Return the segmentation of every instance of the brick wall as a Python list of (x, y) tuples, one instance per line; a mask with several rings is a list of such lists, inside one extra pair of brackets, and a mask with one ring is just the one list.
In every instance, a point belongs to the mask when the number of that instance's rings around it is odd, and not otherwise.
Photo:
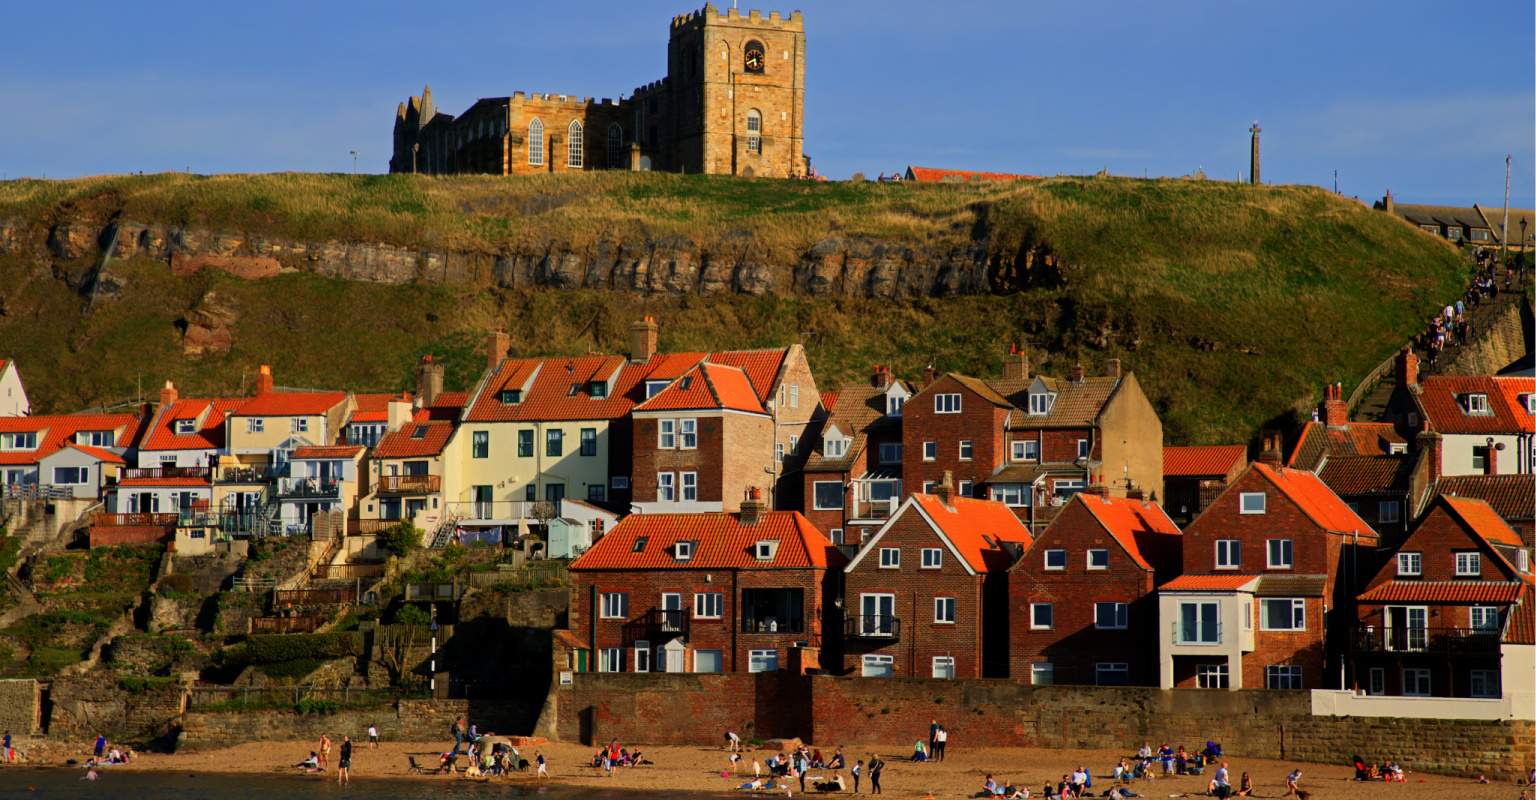
[(91, 547), (155, 543), (171, 543), (174, 539), (174, 528), (157, 527), (91, 527), (89, 537)]
[[(692, 471), (698, 475), (698, 502), (721, 503), (723, 511), (738, 511), (746, 489), (752, 487), (771, 487), (773, 479), (773, 423), (768, 417), (716, 412), (680, 412), (674, 415), (633, 419), (634, 449), (631, 483), (634, 502), (657, 503), (658, 472), (674, 473), (675, 498), (682, 500), (682, 473)], [(657, 425), (660, 419), (696, 420), (697, 448), (658, 448)]]
[(0, 679), (0, 732), (9, 731), (16, 736), (25, 736), (39, 731), (41, 704), (41, 687), (35, 679)]
[[(924, 482), (940, 483), (945, 471), (951, 471), (957, 492), (962, 481), (971, 481), (977, 487), (1005, 460), (1003, 432), (1009, 409), (999, 408), (963, 386), (951, 376), (944, 375), (903, 406), (903, 490), (908, 493), (922, 491)], [(959, 413), (934, 413), (935, 394), (961, 394), (961, 409)], [(924, 461), (924, 442), (936, 442), (936, 459)], [(960, 460), (960, 443), (963, 439), (971, 442), (972, 458)]]
[(785, 738), (805, 735), (810, 728), (809, 678), (784, 672), (769, 673), (675, 674), (640, 675), (609, 673), (577, 673), (571, 687), (559, 687), (545, 713), (553, 709), (558, 740), (587, 743), (606, 742), (617, 737), (622, 742), (657, 744), (719, 744), (727, 730), (736, 732), (744, 738)]
[(343, 735), (350, 735), (354, 741), (366, 741), (367, 726), (377, 723), (383, 740), (391, 741), (451, 743), (450, 726), (456, 717), (464, 715), (467, 724), (476, 724), (481, 732), (505, 735), (528, 735), (539, 710), (537, 702), (519, 701), (444, 700), (402, 700), (394, 703), (383, 703), (378, 708), (304, 714), (283, 710), (224, 712), (191, 711), (185, 714), (176, 746), (177, 752), (224, 748), (235, 744), (254, 741), (315, 741), (325, 732), (338, 742)]

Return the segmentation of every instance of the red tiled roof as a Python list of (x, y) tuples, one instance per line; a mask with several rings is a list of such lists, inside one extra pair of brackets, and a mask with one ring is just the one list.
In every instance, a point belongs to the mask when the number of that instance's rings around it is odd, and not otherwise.
[(1424, 603), (1462, 604), (1485, 603), (1506, 604), (1514, 602), (1525, 588), (1518, 582), (1458, 581), (1434, 581), (1426, 582), (1392, 581), (1374, 587), (1359, 595), (1358, 601), (1369, 603), (1419, 602)]
[[(1519, 395), (1536, 393), (1536, 378), (1511, 376), (1430, 376), (1419, 382), (1423, 390), (1416, 396), (1432, 430), (1448, 434), (1497, 434), (1536, 433), (1536, 420), (1519, 401)], [(1459, 401), (1465, 394), (1487, 394), (1490, 413), (1482, 415), (1467, 415)]]
[(457, 420), (469, 398), (469, 392), (443, 392), (436, 397), (430, 405), (417, 410), (413, 416), (413, 421), (419, 422), (432, 421), (452, 421)]
[[(373, 450), (372, 457), (377, 458), (402, 458), (431, 456), (440, 454), (454, 429), (453, 423), (444, 422), (413, 422), (402, 426), (399, 430), (387, 433), (379, 440)], [(423, 435), (419, 438), (415, 437), (419, 430)]]
[(745, 372), (759, 398), (766, 400), (770, 395), (779, 372), (789, 353), (789, 347), (758, 350), (716, 352), (708, 354), (708, 362), (738, 368)]
[(823, 406), (826, 411), (831, 412), (834, 410), (839, 396), (841, 392), (840, 390), (828, 390), (821, 393), (821, 401)]
[(388, 411), (359, 411), (352, 414), (347, 423), (372, 422), (387, 422), (388, 418)]
[(158, 477), (154, 478), (127, 478), (119, 481), (118, 486), (208, 486), (210, 481), (206, 478), (180, 477)]
[(1246, 458), (1247, 448), (1242, 445), (1226, 445), (1224, 446), (1164, 446), (1163, 451), (1163, 473), (1165, 477), (1190, 477), (1226, 475), (1238, 461)]
[(1317, 524), (1327, 530), (1342, 533), (1358, 533), (1363, 537), (1377, 538), (1375, 531), (1352, 510), (1312, 472), (1286, 468), (1275, 468), (1263, 463), (1255, 463), (1252, 468), (1257, 470), (1270, 481)]
[(1181, 531), (1159, 505), (1142, 500), (1078, 494), (1072, 501), (1082, 503), (1141, 568), (1148, 570), (1176, 567), (1181, 559)]
[(937, 526), (941, 532), (976, 572), (986, 572), (993, 569), (1005, 570), (1013, 563), (1010, 557), (1006, 563), (988, 563), (1000, 549), (994, 542), (1001, 541), (1016, 543), (1025, 551), (1032, 545), (1033, 538), (1026, 527), (1006, 505), (997, 502), (952, 496), (950, 500), (950, 508), (946, 508), (935, 495), (914, 493), (911, 498)]
[(744, 372), (740, 369), (705, 362), (676, 379), (665, 389), (634, 407), (635, 411), (726, 409), (763, 414), (767, 413)]
[(1536, 644), (1536, 585), (1530, 577), (1526, 575), (1523, 579), (1527, 585), (1527, 590), (1511, 611), (1504, 641), (1511, 644)]
[(363, 445), (311, 445), (296, 447), (290, 455), (290, 459), (349, 458), (358, 455), (365, 449)]
[[(624, 519), (570, 565), (570, 570), (743, 569), (749, 570), (841, 567), (846, 559), (800, 512), (764, 511), (756, 525), (741, 525), (738, 514), (712, 513), (676, 514), (632, 514)], [(772, 562), (757, 561), (752, 545), (765, 540), (775, 540), (779, 543)], [(696, 542), (692, 557), (684, 562), (674, 558), (674, 547), (679, 540)], [(636, 552), (638, 540), (644, 538), (644, 545)]]
[(923, 182), (939, 182), (947, 177), (952, 179), (969, 180), (978, 177), (989, 180), (1001, 181), (1006, 180), (1039, 179), (1040, 176), (979, 171), (945, 169), (909, 166), (907, 173), (907, 179)]
[(557, 643), (574, 650), (588, 650), (592, 648), (589, 642), (570, 630), (561, 629), (554, 631), (554, 638)]
[(1391, 423), (1349, 422), (1342, 426), (1329, 427), (1319, 421), (1310, 421), (1305, 424), (1285, 466), (1314, 471), (1324, 455), (1331, 457), (1348, 456), (1374, 456), (1391, 454), (1391, 444), (1403, 445), (1406, 450), (1406, 442)]
[(124, 429), (112, 445), (124, 447), (131, 446), (136, 440), (140, 427), (140, 420), (132, 414), (113, 414), (109, 415), (53, 415), (22, 417), (0, 417), (0, 433), (19, 432), (39, 432), (39, 449), (31, 451), (13, 451), (0, 453), (0, 465), (13, 465), (32, 464), (66, 446), (78, 431), (111, 430)]
[(1473, 498), (1442, 496), (1443, 502), (1463, 523), (1468, 530), (1491, 544), (1496, 543), (1519, 547), (1523, 546), (1522, 540), (1486, 501)]
[(1502, 474), (1441, 477), (1434, 490), (1436, 494), (1444, 494), (1485, 500), (1505, 520), (1528, 520), (1536, 515), (1536, 501), (1532, 475), (1528, 474)]
[(353, 394), (359, 413), (374, 412), (387, 412), (388, 404), (391, 400), (402, 399), (408, 403), (414, 400), (414, 394), (410, 392), (389, 393)]
[[(146, 435), (140, 445), (140, 449), (150, 451), (218, 449), (224, 447), (226, 439), (223, 424), (227, 415), (247, 401), (237, 398), (222, 398), (218, 399), (181, 399), (167, 409), (163, 408), (152, 417)], [(190, 434), (176, 434), (176, 421), (186, 419), (194, 419), (203, 414), (206, 409), (207, 414), (198, 430)]]
[(273, 391), (253, 398), (229, 414), (229, 416), (312, 416), (324, 414), (347, 399), (345, 392), (277, 392)]
[(125, 460), (121, 455), (96, 447), (88, 445), (74, 443), (70, 443), (66, 447), (75, 449), (98, 460), (111, 463), (126, 464)]
[(1238, 590), (1257, 580), (1262, 576), (1247, 574), (1226, 574), (1222, 575), (1182, 575), (1160, 586), (1158, 590), (1175, 591), (1219, 591)]
[(1351, 455), (1330, 457), (1319, 474), (1322, 481), (1337, 495), (1356, 495), (1406, 492), (1409, 487), (1409, 480), (1418, 456), (1400, 455), (1357, 456)]

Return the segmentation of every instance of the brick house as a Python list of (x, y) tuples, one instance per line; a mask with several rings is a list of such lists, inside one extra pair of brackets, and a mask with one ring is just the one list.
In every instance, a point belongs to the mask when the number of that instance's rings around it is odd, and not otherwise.
[(1431, 376), (1420, 379), (1417, 356), (1406, 350), (1397, 356), (1395, 387), (1386, 407), (1385, 420), (1407, 434), (1436, 433), (1439, 437), (1435, 471), (1436, 475), (1452, 476), (1486, 474), (1529, 474), (1533, 472), (1533, 442), (1536, 438), (1536, 378), (1517, 376)]
[(952, 494), (952, 479), (945, 475), (934, 494), (912, 494), (863, 546), (845, 569), (845, 622), (844, 671), (869, 677), (893, 676), (951, 678), (1003, 677), (1008, 667), (1007, 570), (1033, 541), (1028, 531), (1006, 505)]
[(1434, 495), (1446, 494), (1486, 501), (1529, 547), (1536, 544), (1536, 503), (1532, 503), (1532, 480), (1530, 476), (1515, 475), (1443, 476), (1437, 481), (1433, 490)]
[(1163, 451), (1163, 481), (1165, 496), (1164, 509), (1170, 517), (1180, 524), (1187, 524), (1200, 514), (1248, 464), (1247, 448), (1242, 445), (1223, 445), (1219, 446), (1164, 446)]
[(1071, 499), (1009, 572), (1010, 678), (1036, 683), (1157, 686), (1157, 644), (1159, 633), (1156, 587), (1177, 575), (1181, 566), (1181, 536), (1178, 527), (1157, 504), (1134, 498), (1110, 498), (1097, 485)]
[(1347, 405), (1342, 396), (1342, 385), (1330, 384), (1324, 387), (1324, 398), (1313, 412), (1313, 419), (1305, 424), (1291, 450), (1286, 466), (1316, 472), (1321, 469), (1328, 459), (1344, 456), (1370, 456), (1401, 455), (1409, 452), (1409, 445), (1402, 432), (1391, 422), (1349, 422)]
[(775, 670), (797, 661), (802, 667), (817, 667), (824, 642), (835, 660), (840, 640), (822, 634), (836, 613), (833, 603), (845, 558), (798, 512), (765, 511), (761, 500), (748, 499), (739, 513), (637, 514), (625, 518), (570, 565), (573, 587), (569, 616), (572, 633), (593, 650), (598, 672), (751, 672)]
[(853, 384), (822, 394), (821, 402), (828, 415), (807, 457), (802, 473), (804, 482), (805, 515), (836, 544), (859, 545), (889, 518), (902, 499), (902, 408), (913, 387), (877, 365), (868, 384)]
[[(1522, 612), (1528, 629), (1533, 591), (1530, 550), (1486, 501), (1441, 495), (1360, 594), (1357, 621), (1351, 628), (1347, 682), (1350, 688), (1372, 695), (1492, 698), (1531, 691), (1532, 663), (1529, 657), (1529, 633), (1516, 624)], [(1524, 658), (1506, 659), (1506, 646), (1524, 647)]]
[(1335, 654), (1341, 652), (1348, 623), (1353, 620), (1354, 599), (1367, 576), (1375, 573), (1378, 535), (1312, 472), (1285, 468), (1261, 461), (1250, 466), (1183, 533), (1183, 575), (1159, 587), (1161, 687), (1312, 689), (1335, 688), (1339, 673)]
[(937, 483), (944, 472), (953, 473), (961, 496), (984, 496), (1009, 506), (1036, 531), (1044, 527), (1071, 495), (1093, 482), (1102, 482), (1106, 470), (1116, 477), (1113, 485), (1105, 484), (1110, 494), (1124, 497), (1130, 483), (1157, 501), (1163, 493), (1162, 424), (1132, 373), (1121, 374), (1119, 359), (1110, 359), (1102, 377), (1088, 377), (1078, 365), (1065, 380), (1039, 376), (1030, 379), (1028, 356), (1016, 348), (1004, 357), (1004, 377), (1000, 380), (982, 380), (951, 374), (936, 378), (926, 374), (924, 387), (903, 406), (903, 480), (908, 491), (924, 491)]
[(634, 513), (683, 513), (709, 511), (737, 511), (748, 489), (776, 468), (773, 421), (742, 369), (703, 362), (668, 384), (664, 389), (635, 407), (632, 413), (633, 449), (631, 480)]

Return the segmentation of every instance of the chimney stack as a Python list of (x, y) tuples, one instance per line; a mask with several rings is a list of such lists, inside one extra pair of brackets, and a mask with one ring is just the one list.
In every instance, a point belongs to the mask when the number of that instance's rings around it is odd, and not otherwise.
[(1107, 487), (1101, 481), (1093, 480), (1082, 490), (1082, 493), (1088, 495), (1102, 497), (1107, 495)]
[(386, 406), (386, 412), (387, 430), (391, 432), (397, 431), (411, 420), (411, 414), (412, 408), (411, 403), (406, 401), (402, 396), (391, 399)]
[(1262, 448), (1257, 461), (1273, 467), (1282, 467), (1283, 459), (1281, 449), (1281, 434), (1275, 430), (1263, 430), (1261, 434), (1261, 442)]
[(1427, 485), (1434, 486), (1441, 474), (1441, 453), (1442, 435), (1432, 431), (1426, 430), (1417, 434), (1416, 441), (1418, 449), (1424, 452), (1423, 458), (1429, 459)]
[(657, 349), (659, 328), (652, 316), (646, 316), (634, 323), (631, 329), (631, 360), (643, 363), (648, 362), (656, 353)]
[(1394, 199), (1391, 194), (1390, 190), (1387, 190), (1383, 201), (1384, 209), (1387, 213), (1391, 214), (1394, 213), (1395, 207)]
[(274, 392), (274, 380), (269, 366), (265, 365), (261, 365), (256, 379), (255, 392), (256, 396), (260, 396)]
[(1003, 359), (1003, 379), (1008, 380), (1028, 381), (1029, 377), (1029, 364), (1026, 350), (1020, 349), (1016, 343), (1010, 345), (1010, 351)]
[(765, 506), (764, 502), (761, 498), (761, 489), (757, 487), (751, 487), (748, 491), (748, 497), (741, 504), (739, 518), (741, 525), (756, 525), (761, 519)]
[(1134, 484), (1128, 486), (1126, 494), (1127, 499), (1142, 501), (1145, 500), (1145, 492), (1141, 487)]
[(499, 329), (490, 333), (488, 344), (488, 369), (494, 371), (498, 369), (502, 362), (507, 356), (511, 348), (510, 335)]
[(1084, 379), (1084, 369), (1081, 364), (1076, 364), (1071, 368), (1070, 375), (1071, 382), (1076, 383), (1082, 383)]
[(947, 508), (953, 511), (952, 498), (954, 487), (952, 472), (946, 469), (943, 474), (941, 482), (934, 488), (933, 495)]
[(925, 388), (930, 385), (935, 381), (935, 369), (931, 363), (924, 367), (923, 374), (923, 381), (922, 388)]
[(1117, 378), (1121, 377), (1121, 360), (1117, 358), (1111, 358), (1106, 361), (1104, 376), (1112, 378)]
[(417, 380), (417, 401), (422, 408), (429, 407), (443, 391), (445, 368), (441, 363), (436, 362), (431, 354), (423, 356), (415, 371)]
[(1486, 439), (1486, 453), (1484, 471), (1484, 475), (1497, 475), (1497, 453), (1505, 449), (1504, 443), (1495, 444), (1493, 438), (1490, 437)]
[(1348, 421), (1347, 406), (1342, 397), (1342, 383), (1325, 385), (1325, 398), (1321, 405), (1322, 420), (1328, 428), (1342, 428), (1346, 426)]
[(891, 385), (894, 379), (892, 374), (883, 365), (875, 364), (871, 377), (871, 385), (876, 388), (881, 389), (888, 389)]
[(1395, 362), (1395, 384), (1397, 388), (1418, 391), (1419, 363), (1418, 357), (1409, 346), (1405, 346), (1400, 349)]
[(159, 393), (160, 405), (160, 409), (165, 409), (174, 405), (178, 401), (179, 394), (171, 381), (167, 380)]

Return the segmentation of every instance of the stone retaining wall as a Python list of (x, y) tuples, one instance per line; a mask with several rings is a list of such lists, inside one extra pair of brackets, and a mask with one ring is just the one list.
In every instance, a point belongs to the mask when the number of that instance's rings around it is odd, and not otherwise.
[(36, 733), (40, 731), (41, 691), (38, 681), (29, 678), (0, 680), (0, 732), (8, 731), (17, 736), (24, 736)]
[(383, 740), (417, 742), (451, 742), (450, 727), (455, 717), (464, 716), (467, 724), (476, 724), (481, 732), (508, 735), (526, 734), (539, 710), (519, 701), (439, 700), (400, 700), (380, 703), (377, 707), (351, 709), (330, 713), (299, 713), (283, 710), (232, 711), (218, 712), (189, 711), (184, 716), (176, 747), (177, 751), (221, 748), (249, 741), (316, 741), (323, 732), (338, 742), (345, 734), (366, 741), (366, 728), (377, 723)]

